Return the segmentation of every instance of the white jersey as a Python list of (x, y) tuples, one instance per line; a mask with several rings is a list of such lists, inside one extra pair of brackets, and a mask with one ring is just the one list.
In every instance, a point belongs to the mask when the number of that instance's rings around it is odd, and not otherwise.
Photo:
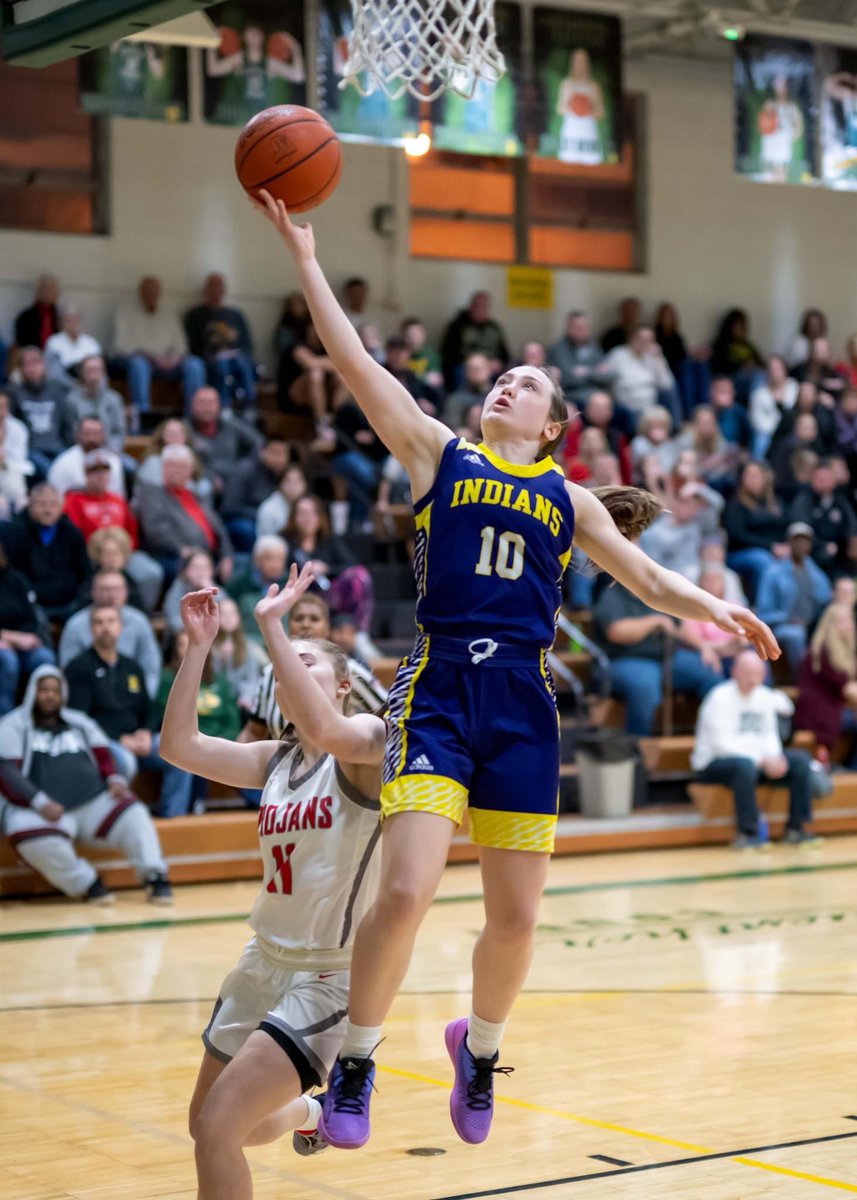
[(250, 923), (260, 939), (278, 952), (278, 957), (294, 965), (348, 966), (355, 930), (375, 896), (381, 856), (374, 853), (380, 838), (380, 800), (363, 797), (345, 777), (332, 755), (325, 755), (310, 769), (301, 774), (302, 754), (298, 743), (284, 744), (272, 758), (259, 812), (258, 827), (264, 869), (263, 886), (250, 915)]

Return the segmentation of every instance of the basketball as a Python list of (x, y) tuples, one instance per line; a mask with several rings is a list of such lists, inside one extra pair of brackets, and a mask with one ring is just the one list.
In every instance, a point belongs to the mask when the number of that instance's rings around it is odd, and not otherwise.
[(240, 35), (234, 28), (223, 26), (218, 29), (220, 36), (220, 44), (218, 50), (219, 54), (223, 57), (227, 57), (240, 52), (242, 48), (242, 40)]
[(571, 100), (570, 107), (573, 114), (579, 117), (587, 117), (592, 115), (594, 110), (593, 102), (589, 96), (581, 93), (576, 93)]
[(764, 137), (773, 134), (777, 131), (779, 122), (776, 112), (769, 109), (763, 109), (760, 114), (758, 120), (758, 124), (760, 132)]
[(292, 40), (289, 34), (281, 32), (275, 32), (270, 35), (267, 44), (267, 52), (270, 57), (286, 62), (291, 61), (293, 55)]
[(276, 199), (283, 201), (290, 212), (299, 213), (316, 207), (332, 193), (339, 182), (342, 166), (340, 143), (333, 129), (324, 118), (309, 108), (293, 105), (282, 105), (266, 109), (250, 120), (239, 137), (235, 153), (235, 167), (240, 183), (251, 196), (264, 188)]

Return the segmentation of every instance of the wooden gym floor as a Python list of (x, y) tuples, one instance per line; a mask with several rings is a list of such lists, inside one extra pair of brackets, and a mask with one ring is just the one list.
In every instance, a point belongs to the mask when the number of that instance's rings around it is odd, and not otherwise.
[[(300, 1159), (287, 1141), (250, 1152), (258, 1197), (268, 1200), (461, 1200), (466, 1196), (588, 1200), (680, 1197), (684, 1200), (811, 1200), (857, 1190), (857, 838), (846, 836), (812, 852), (779, 848), (765, 856), (708, 848), (557, 859), (553, 865), (533, 969), (509, 1028), (503, 1056), (516, 1073), (499, 1081), (494, 1131), (483, 1147), (467, 1147), (455, 1139), (446, 1110), (450, 1071), (441, 1040), (445, 1021), (466, 1013), (470, 949), (481, 919), (476, 867), (451, 866), (419, 940), (417, 954), (381, 1047), (373, 1140), (363, 1151)], [(192, 1200), (196, 1193), (184, 1115), (201, 1052), (199, 1037), (221, 980), (248, 936), (243, 920), (256, 889), (248, 882), (181, 887), (174, 910), (152, 910), (137, 892), (121, 893), (113, 910), (95, 910), (57, 900), (5, 902), (0, 917), (0, 1191), (6, 1200)]]

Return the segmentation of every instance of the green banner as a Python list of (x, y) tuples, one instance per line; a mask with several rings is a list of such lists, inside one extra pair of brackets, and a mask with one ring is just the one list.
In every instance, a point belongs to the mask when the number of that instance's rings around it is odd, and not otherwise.
[(206, 11), (220, 31), (221, 39), (219, 48), (204, 50), (204, 117), (210, 124), (243, 125), (262, 109), (281, 104), (305, 105), (306, 101), (303, 0), (255, 0), (251, 3), (225, 3)]
[(735, 49), (734, 78), (736, 121), (735, 146), (735, 169), (737, 173), (761, 181), (779, 183), (815, 183), (817, 179), (817, 127), (816, 72), (813, 46), (806, 42), (749, 34)]
[(80, 104), (83, 111), (92, 114), (181, 122), (188, 121), (188, 55), (184, 48), (118, 40), (110, 46), (82, 56), (79, 61)]
[(594, 166), (618, 162), (621, 154), (622, 74), (621, 22), (616, 17), (537, 6), (533, 13), (533, 56), (537, 99), (532, 111), (536, 156), (555, 158), (567, 163)]

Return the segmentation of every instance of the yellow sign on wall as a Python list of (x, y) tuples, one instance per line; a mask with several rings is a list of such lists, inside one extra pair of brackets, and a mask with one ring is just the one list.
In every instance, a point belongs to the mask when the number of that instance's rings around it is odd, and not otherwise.
[(554, 277), (551, 269), (545, 267), (516, 265), (507, 267), (507, 306), (512, 308), (551, 309), (554, 303)]

